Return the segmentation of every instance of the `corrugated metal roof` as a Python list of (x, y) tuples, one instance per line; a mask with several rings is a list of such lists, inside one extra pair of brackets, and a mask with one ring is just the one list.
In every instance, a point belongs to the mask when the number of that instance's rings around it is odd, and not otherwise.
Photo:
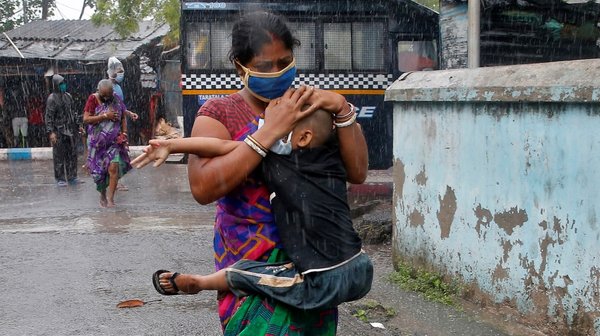
[[(122, 59), (128, 57), (138, 48), (154, 39), (165, 35), (170, 30), (167, 24), (158, 25), (153, 21), (144, 21), (139, 23), (139, 31), (126, 38), (121, 38), (109, 25), (96, 26), (89, 20), (66, 20), (44, 21), (40, 20), (31, 22), (6, 33), (26, 58), (33, 58), (67, 60), (78, 60), (89, 61), (106, 60), (110, 55)], [(0, 57), (21, 57), (5, 37), (0, 34)]]

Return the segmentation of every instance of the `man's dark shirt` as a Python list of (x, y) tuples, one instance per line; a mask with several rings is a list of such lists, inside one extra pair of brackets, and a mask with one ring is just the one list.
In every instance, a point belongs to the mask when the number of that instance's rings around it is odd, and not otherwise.
[(51, 93), (47, 99), (45, 115), (45, 121), (47, 133), (53, 132), (57, 134), (62, 134), (68, 136), (75, 135), (81, 123), (81, 115), (76, 112), (73, 107), (73, 100), (70, 94), (66, 93)]
[(361, 240), (353, 228), (347, 198), (346, 173), (340, 156), (336, 137), (332, 136), (325, 145), (317, 148), (295, 150), (288, 156), (269, 153), (263, 162), (262, 168), (266, 183), (271, 193), (275, 192), (275, 198), (271, 194), (273, 214), (284, 249), (300, 272), (331, 267), (350, 259), (361, 251)]

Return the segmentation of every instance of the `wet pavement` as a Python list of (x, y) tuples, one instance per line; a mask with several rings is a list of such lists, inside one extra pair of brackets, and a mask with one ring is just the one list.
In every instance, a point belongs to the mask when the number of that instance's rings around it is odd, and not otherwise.
[[(149, 168), (131, 172), (122, 180), (130, 189), (116, 195), (117, 209), (101, 209), (98, 205), (98, 194), (90, 177), (80, 176), (83, 184), (61, 188), (54, 185), (51, 161), (6, 161), (0, 163), (0, 281), (4, 284), (0, 309), (0, 335), (221, 335), (214, 292), (205, 292), (192, 296), (162, 296), (155, 292), (150, 280), (152, 274), (157, 268), (205, 274), (213, 270), (212, 251), (212, 227), (215, 205), (201, 206), (194, 201), (189, 191), (185, 165), (165, 165), (157, 169)], [(390, 248), (386, 245), (365, 247), (375, 261), (376, 279), (372, 292), (367, 297), (394, 309), (398, 314), (388, 324), (386, 330), (376, 329), (352, 317), (353, 305), (347, 304), (340, 306), (340, 335), (505, 335), (475, 318), (423, 300), (417, 294), (400, 291), (386, 280), (392, 269)], [(149, 303), (140, 308), (118, 309), (115, 305), (124, 299), (141, 299)]]

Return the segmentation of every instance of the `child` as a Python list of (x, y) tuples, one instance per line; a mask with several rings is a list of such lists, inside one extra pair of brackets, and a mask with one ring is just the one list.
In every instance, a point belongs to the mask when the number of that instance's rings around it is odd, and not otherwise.
[[(153, 283), (159, 293), (167, 295), (177, 294), (181, 291), (188, 294), (195, 294), (202, 290), (229, 290), (240, 297), (252, 294), (259, 294), (301, 309), (312, 309), (337, 306), (341, 303), (362, 298), (370, 290), (373, 274), (373, 267), (369, 258), (361, 249), (361, 241), (352, 225), (346, 192), (346, 176), (337, 145), (337, 139), (333, 133), (331, 115), (320, 110), (300, 121), (290, 135), (288, 143), (281, 142), (279, 147), (292, 146), (289, 155), (268, 154), (262, 162), (262, 172), (269, 191), (275, 222), (284, 247), (292, 262), (276, 264), (249, 260), (241, 260), (229, 267), (207, 276), (175, 273), (159, 270), (153, 276)], [(170, 153), (190, 153), (205, 157), (224, 155), (239, 146), (250, 146), (260, 154), (265, 149), (255, 148), (257, 144), (246, 138), (245, 143), (211, 138), (197, 137), (157, 141), (153, 140), (142, 155), (132, 162), (139, 169), (153, 160), (156, 167), (164, 162)]]

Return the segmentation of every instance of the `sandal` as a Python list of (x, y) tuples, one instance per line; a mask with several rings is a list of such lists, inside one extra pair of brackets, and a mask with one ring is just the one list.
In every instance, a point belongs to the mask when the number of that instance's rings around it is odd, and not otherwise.
[(168, 273), (171, 271), (163, 270), (159, 270), (154, 273), (152, 278), (153, 284), (157, 292), (158, 292), (163, 295), (178, 295), (183, 293), (184, 292), (180, 292), (175, 282), (175, 278), (181, 274), (176, 272), (172, 274), (172, 276), (168, 279), (171, 284), (175, 292), (167, 291), (160, 285), (160, 275), (164, 273)]

